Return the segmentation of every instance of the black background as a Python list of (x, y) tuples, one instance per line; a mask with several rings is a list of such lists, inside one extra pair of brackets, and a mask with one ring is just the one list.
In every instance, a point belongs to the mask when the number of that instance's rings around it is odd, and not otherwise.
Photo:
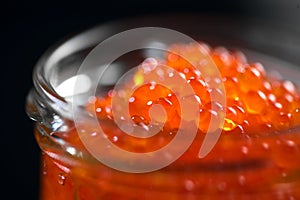
[(1, 158), (1, 198), (8, 194), (8, 199), (37, 199), (38, 193), (39, 149), (35, 141), (32, 130), (32, 121), (25, 115), (25, 98), (32, 85), (32, 70), (37, 60), (46, 49), (51, 45), (66, 36), (88, 28), (92, 26), (116, 19), (157, 13), (180, 12), (223, 14), (235, 16), (248, 16), (265, 19), (269, 18), (275, 23), (289, 24), (300, 27), (300, 0), (279, 1), (237, 1), (232, 0), (228, 1), (191, 0), (173, 1), (145, 0), (141, 1), (124, 1), (120, 2), (112, 1), (107, 2), (103, 1), (90, 2), (86, 1), (41, 1), (35, 2), (31, 1), (2, 3), (0, 7), (1, 33), (1, 74), (1, 117)]

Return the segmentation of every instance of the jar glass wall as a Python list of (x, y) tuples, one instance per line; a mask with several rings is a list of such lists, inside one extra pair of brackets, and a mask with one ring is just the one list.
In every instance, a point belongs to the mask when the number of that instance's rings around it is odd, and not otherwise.
[[(95, 94), (100, 95), (109, 91), (125, 73), (141, 63), (145, 58), (162, 56), (161, 50), (141, 49), (130, 52), (116, 59), (113, 64), (111, 69), (104, 71), (103, 79), (99, 80), (93, 77), (78, 76), (78, 72), (87, 55), (100, 43), (111, 36), (130, 29), (141, 27), (160, 27), (172, 29), (185, 34), (198, 41), (202, 41), (214, 46), (222, 46), (243, 52), (250, 62), (260, 62), (266, 67), (267, 71), (275, 71), (284, 79), (288, 79), (299, 85), (300, 65), (300, 40), (297, 31), (274, 26), (270, 23), (247, 19), (229, 19), (225, 17), (190, 15), (165, 15), (161, 16), (151, 16), (118, 21), (98, 26), (60, 42), (48, 50), (39, 60), (33, 73), (34, 87), (27, 97), (27, 114), (35, 121), (35, 134), (37, 142), (41, 149), (41, 173), (40, 196), (42, 200), (59, 199), (167, 199), (295, 199), (300, 198), (300, 128), (296, 127), (274, 134), (257, 133), (255, 136), (222, 134), (211, 152), (204, 159), (197, 158), (199, 148), (203, 140), (203, 135), (198, 134), (185, 153), (168, 166), (155, 171), (144, 173), (131, 173), (119, 171), (108, 166), (99, 161), (82, 140), (87, 134), (90, 138), (97, 133), (96, 128), (91, 121), (85, 106), (91, 99), (86, 97), (88, 86), (96, 84)], [(117, 132), (115, 126), (104, 120), (100, 121), (105, 130), (113, 134)], [(76, 86), (78, 93), (74, 93), (74, 79), (83, 79), (84, 85)], [(162, 42), (149, 36), (144, 38), (146, 42)], [(99, 64), (90, 69), (99, 70)], [(112, 163), (120, 162), (112, 157)], [(74, 111), (79, 118), (74, 119)], [(77, 100), (74, 105), (74, 95)], [(94, 148), (98, 145), (92, 144)]]

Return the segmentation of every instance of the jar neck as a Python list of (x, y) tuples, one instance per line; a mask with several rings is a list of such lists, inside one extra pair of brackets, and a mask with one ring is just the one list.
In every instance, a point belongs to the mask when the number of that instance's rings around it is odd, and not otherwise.
[(63, 120), (62, 119), (66, 117), (71, 117), (70, 110), (70, 104), (62, 97), (57, 94), (53, 88), (50, 83), (49, 76), (46, 75), (51, 73), (51, 66), (45, 67), (49, 56), (54, 51), (48, 50), (42, 58), (38, 62), (34, 69), (33, 74), (33, 79), (34, 87), (30, 91), (27, 96), (26, 103), (26, 107), (25, 105), (27, 115), (38, 124), (42, 124), (47, 127), (53, 129), (55, 132), (58, 126), (57, 122), (60, 121), (60, 124)]

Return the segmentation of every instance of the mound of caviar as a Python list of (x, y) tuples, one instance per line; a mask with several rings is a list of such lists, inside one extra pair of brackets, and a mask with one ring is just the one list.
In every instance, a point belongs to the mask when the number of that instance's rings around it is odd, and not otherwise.
[[(199, 113), (200, 120), (195, 121), (199, 131), (206, 133), (208, 129), (208, 125), (212, 123), (224, 133), (246, 133), (250, 135), (280, 131), (284, 130), (300, 125), (300, 94), (295, 84), (288, 80), (283, 80), (278, 77), (271, 76), (265, 70), (263, 65), (259, 63), (248, 63), (246, 57), (240, 52), (229, 51), (223, 47), (210, 48), (207, 44), (200, 44), (178, 44), (171, 46), (163, 61), (152, 58), (146, 59), (144, 63), (140, 65), (133, 78), (132, 83), (135, 87), (134, 91), (123, 90), (124, 102), (129, 104), (129, 111), (131, 119), (137, 124), (149, 125), (151, 123), (165, 123), (165, 128), (172, 130), (179, 128), (180, 120), (192, 121), (188, 115), (182, 115), (180, 104), (181, 100), (188, 103), (197, 103), (198, 107), (198, 111), (190, 111)], [(112, 91), (107, 97), (95, 98), (88, 106), (88, 110), (95, 112), (99, 118), (113, 118), (111, 110), (111, 97), (118, 92)], [(194, 93), (178, 99), (178, 94), (185, 92), (185, 86), (178, 87), (174, 93), (172, 84), (168, 84), (168, 88), (163, 86), (154, 80), (171, 80), (175, 73), (179, 74), (182, 79), (193, 89)], [(166, 119), (160, 119), (161, 113), (158, 113), (152, 122), (149, 114), (150, 108), (155, 104), (160, 104), (166, 111)], [(209, 72), (210, 68), (205, 66), (209, 62), (214, 63), (220, 73), (219, 77), (209, 77), (203, 70)], [(226, 99), (226, 106), (217, 101), (212, 101), (212, 95), (219, 96)], [(209, 87), (212, 80), (217, 82), (224, 87)]]
[[(41, 127), (47, 134), (41, 134), (36, 130), (36, 136), (43, 149), (41, 192), (41, 199), (47, 200), (60, 199), (86, 199), (90, 200), (103, 199), (145, 200), (186, 199), (239, 199), (243, 200), (254, 199), (267, 200), (300, 199), (300, 136), (300, 94), (298, 89), (291, 81), (282, 79), (266, 70), (261, 63), (249, 63), (242, 53), (228, 50), (222, 47), (213, 48), (203, 44), (176, 44), (171, 46), (163, 59), (146, 58), (127, 79), (121, 80), (120, 85), (99, 95), (90, 98), (86, 106), (89, 115), (99, 123), (93, 123), (95, 120), (78, 120), (75, 126), (71, 120), (57, 132)], [(182, 149), (187, 135), (191, 135), (193, 130), (197, 131), (190, 145), (179, 158), (164, 168), (148, 173), (126, 173), (113, 169), (99, 161), (90, 150), (106, 150), (101, 153), (102, 158), (123, 166), (123, 158), (127, 156), (125, 152), (146, 153), (142, 156), (153, 156), (152, 152), (159, 150), (168, 145), (173, 148), (151, 162), (160, 163), (165, 158), (172, 158), (172, 153)], [(221, 135), (212, 150), (204, 157), (199, 156), (199, 150), (207, 137), (216, 130), (221, 131)], [(131, 128), (141, 131), (143, 137), (136, 137), (125, 131)], [(130, 159), (124, 162), (146, 166), (149, 162), (131, 163)], [(112, 146), (118, 146), (121, 151), (111, 153)], [(183, 135), (178, 143), (172, 143), (179, 134)], [(53, 142), (56, 138), (59, 143), (53, 148)], [(159, 131), (150, 136), (151, 129)], [(110, 143), (101, 143), (109, 139)]]

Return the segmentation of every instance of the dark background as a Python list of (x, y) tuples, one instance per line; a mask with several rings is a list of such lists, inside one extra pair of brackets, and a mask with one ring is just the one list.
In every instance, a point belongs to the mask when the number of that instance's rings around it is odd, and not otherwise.
[(26, 115), (24, 109), (26, 96), (32, 85), (32, 70), (37, 60), (46, 49), (51, 45), (66, 36), (104, 22), (116, 19), (158, 13), (190, 12), (199, 13), (224, 14), (236, 17), (246, 16), (264, 19), (268, 18), (275, 23), (282, 23), (300, 27), (300, 0), (293, 0), (283, 1), (277, 0), (231, 1), (201, 0), (195, 1), (189, 0), (160, 2), (156, 0), (147, 1), (143, 0), (138, 2), (122, 1), (122, 3), (113, 1), (98, 1), (94, 3), (87, 1), (74, 2), (56, 1), (41, 1), (35, 2), (31, 1), (2, 3), (0, 15), (1, 19), (1, 61), (1, 85), (2, 116), (1, 125), (1, 176), (2, 183), (1, 192), (1, 199), (7, 194), (9, 199), (37, 199), (38, 193), (39, 149), (35, 141), (32, 130), (33, 123)]

